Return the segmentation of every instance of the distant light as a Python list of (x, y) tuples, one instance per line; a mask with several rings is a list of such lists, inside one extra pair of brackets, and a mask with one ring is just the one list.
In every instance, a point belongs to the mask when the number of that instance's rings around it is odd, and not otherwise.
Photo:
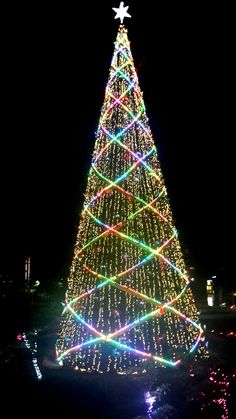
[(207, 299), (208, 306), (211, 306), (212, 308), (213, 304), (213, 296), (208, 296)]
[(194, 278), (191, 278), (191, 281), (194, 281)]

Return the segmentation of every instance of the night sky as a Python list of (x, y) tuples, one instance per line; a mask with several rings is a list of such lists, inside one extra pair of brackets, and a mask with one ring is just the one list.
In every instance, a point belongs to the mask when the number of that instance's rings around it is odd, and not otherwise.
[[(78, 223), (94, 141), (94, 136), (100, 113), (118, 26), (111, 7), (118, 7), (119, 1), (86, 2), (81, 8), (62, 3), (47, 7), (42, 4), (9, 8), (4, 15), (5, 26), (2, 41), (2, 88), (1, 165), (0, 272), (9, 272), (21, 281), (24, 275), (24, 258), (31, 255), (33, 279), (38, 279), (44, 284), (53, 279), (67, 276), (72, 258)], [(206, 278), (217, 273), (221, 281), (230, 288), (234, 282), (233, 247), (228, 241), (234, 236), (235, 217), (233, 213), (234, 187), (233, 119), (232, 90), (235, 72), (233, 65), (234, 53), (232, 12), (214, 3), (208, 6), (203, 2), (156, 2), (148, 0), (142, 2), (126, 1), (132, 18), (125, 21), (151, 127), (158, 150), (172, 209), (186, 259), (195, 266), (198, 277)]]

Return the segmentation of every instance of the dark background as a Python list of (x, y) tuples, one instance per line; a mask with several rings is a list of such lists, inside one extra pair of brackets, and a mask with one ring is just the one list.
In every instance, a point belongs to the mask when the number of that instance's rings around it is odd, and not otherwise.
[[(1, 67), (3, 71), (1, 81), (2, 87), (1, 162), (0, 272), (7, 272), (23, 281), (24, 273), (24, 257), (32, 257), (32, 276), (45, 284), (52, 279), (66, 277), (71, 262), (79, 217), (94, 143), (94, 133), (97, 127), (118, 26), (111, 7), (118, 7), (119, 1), (115, 1), (85, 2), (81, 5), (56, 4), (52, 7), (41, 4), (9, 6), (2, 15), (4, 26), (2, 38)], [(130, 0), (127, 4), (132, 18), (125, 21), (151, 127), (157, 147), (169, 194), (172, 209), (186, 259), (196, 268), (196, 274), (205, 279), (214, 274), (230, 289), (234, 282), (234, 257), (230, 240), (234, 240), (234, 189), (233, 115), (235, 92), (235, 81), (233, 27), (233, 12), (221, 4), (201, 2), (138, 2)]]

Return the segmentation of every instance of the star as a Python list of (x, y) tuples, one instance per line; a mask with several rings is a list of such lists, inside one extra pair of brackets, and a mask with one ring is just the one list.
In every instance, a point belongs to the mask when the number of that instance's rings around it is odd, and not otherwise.
[(131, 16), (127, 11), (129, 7), (129, 6), (124, 7), (124, 2), (120, 2), (119, 8), (112, 8), (116, 13), (115, 19), (120, 18), (121, 22), (122, 23), (123, 23), (124, 17), (131, 17)]

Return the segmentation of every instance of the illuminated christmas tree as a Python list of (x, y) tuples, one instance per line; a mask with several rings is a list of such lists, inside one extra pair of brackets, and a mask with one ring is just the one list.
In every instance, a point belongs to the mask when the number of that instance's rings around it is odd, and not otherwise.
[(180, 363), (187, 353), (198, 353), (204, 350), (200, 343), (203, 335), (184, 262), (176, 229), (174, 225), (159, 160), (146, 113), (144, 103), (132, 57), (126, 29), (123, 24), (123, 17), (130, 17), (122, 2), (120, 8), (115, 10), (122, 23), (119, 27), (96, 138), (91, 167), (88, 177), (84, 206), (81, 215), (73, 259), (68, 280), (68, 287), (57, 346), (57, 359), (60, 364), (69, 365), (79, 370), (106, 372), (115, 370), (119, 373), (124, 373), (131, 367), (137, 367), (147, 359), (152, 359), (155, 365), (167, 365), (174, 366)]

